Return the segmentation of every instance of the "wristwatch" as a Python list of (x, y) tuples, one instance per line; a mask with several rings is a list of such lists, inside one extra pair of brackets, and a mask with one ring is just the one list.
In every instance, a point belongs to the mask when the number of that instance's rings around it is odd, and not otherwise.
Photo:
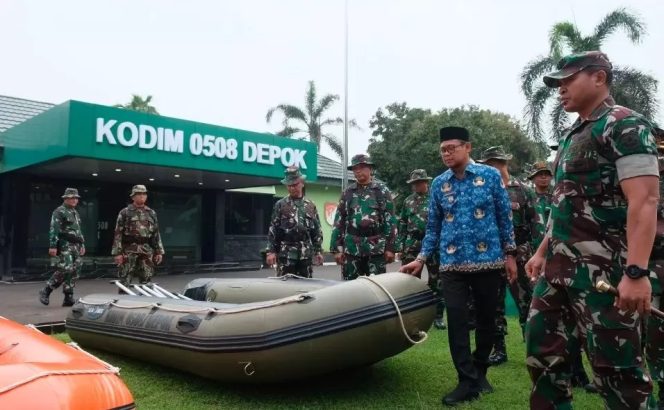
[(625, 268), (625, 275), (631, 279), (639, 279), (643, 277), (649, 276), (650, 272), (648, 269), (643, 269), (636, 265), (630, 265)]

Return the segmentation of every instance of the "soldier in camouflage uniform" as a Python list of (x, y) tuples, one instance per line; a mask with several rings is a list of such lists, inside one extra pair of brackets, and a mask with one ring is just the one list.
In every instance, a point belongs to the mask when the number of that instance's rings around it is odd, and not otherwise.
[[(579, 117), (560, 142), (554, 166), (555, 184), (546, 236), (526, 267), (528, 274), (537, 279), (526, 331), (527, 366), (534, 386), (530, 398), (531, 408), (571, 408), (569, 352), (575, 351), (574, 340), (583, 340), (593, 369), (594, 381), (608, 409), (642, 409), (654, 407), (653, 384), (645, 365), (642, 344), (643, 316), (650, 309), (651, 289), (647, 265), (655, 234), (658, 187), (657, 149), (651, 131), (652, 125), (641, 115), (627, 108), (616, 105), (609, 92), (613, 67), (604, 53), (593, 51), (566, 56), (557, 65), (558, 71), (543, 77), (546, 86), (559, 88), (560, 101), (565, 112), (578, 112)], [(595, 285), (600, 279), (618, 288), (621, 297), (595, 291)]]
[(277, 261), (277, 273), (279, 277), (289, 273), (308, 278), (312, 277), (312, 258), (318, 266), (322, 264), (322, 230), (316, 206), (312, 201), (304, 197), (303, 191), (306, 175), (302, 174), (298, 167), (288, 167), (285, 172), (285, 178), (281, 180), (282, 184), (286, 185), (289, 192), (288, 196), (281, 199), (273, 207), (272, 217), (268, 235), (268, 243), (267, 264), (273, 266)]
[(81, 257), (85, 255), (84, 237), (80, 226), (81, 222), (80, 216), (75, 208), (80, 198), (76, 188), (66, 188), (63, 197), (63, 204), (54, 210), (51, 220), (49, 234), (49, 255), (56, 260), (54, 264), (56, 269), (44, 288), (39, 293), (39, 299), (42, 304), (49, 305), (49, 297), (52, 291), (63, 285), (64, 298), (62, 306), (70, 306), (74, 305), (73, 293), (76, 279), (78, 278), (82, 263)]
[(129, 285), (135, 276), (142, 283), (150, 282), (156, 265), (160, 264), (165, 253), (159, 231), (159, 227), (156, 212), (146, 205), (147, 197), (147, 188), (143, 185), (134, 185), (131, 192), (132, 203), (120, 211), (117, 220), (114, 235), (114, 240), (111, 253), (114, 257), (115, 261), (119, 268), (119, 278), (122, 284)]
[[(531, 188), (509, 175), (508, 161), (512, 159), (512, 154), (506, 154), (501, 146), (487, 148), (483, 153), (480, 162), (484, 163), (497, 169), (500, 173), (509, 195), (511, 204), (513, 228), (517, 247), (516, 261), (517, 265), (517, 279), (509, 284), (509, 289), (519, 313), (519, 320), (523, 334), (532, 296), (532, 289), (530, 281), (525, 271), (525, 264), (532, 255), (531, 240), (538, 221), (537, 214), (534, 206), (535, 200), (535, 195)], [(496, 316), (496, 330), (493, 351), (489, 358), (489, 364), (493, 366), (502, 364), (508, 360), (506, 349), (505, 339), (507, 324), (505, 317), (505, 302), (506, 290), (508, 282), (505, 274), (499, 290), (499, 295)]]
[[(404, 200), (398, 226), (397, 251), (401, 253), (401, 264), (405, 265), (415, 260), (421, 249), (422, 243), (426, 230), (429, 209), (428, 183), (431, 179), (423, 168), (411, 171), (410, 178), (407, 183), (411, 185), (414, 192)], [(442, 296), (442, 283), (439, 273), (439, 255), (434, 253), (431, 259), (426, 262), (429, 286), (439, 300), (434, 321), (434, 326), (441, 330), (446, 328), (443, 318), (445, 307), (445, 302)]]
[[(653, 132), (656, 138), (659, 154), (658, 162), (660, 175), (660, 198), (657, 215), (657, 231), (650, 260), (650, 267), (651, 273), (650, 278), (653, 297), (652, 306), (661, 310), (664, 306), (662, 302), (662, 289), (664, 282), (664, 157), (660, 157), (664, 154), (664, 130), (654, 127)], [(648, 366), (652, 377), (658, 383), (659, 391), (658, 409), (664, 409), (664, 320), (654, 315), (650, 315), (647, 320), (647, 332), (645, 349)]]
[(394, 205), (391, 193), (385, 185), (373, 179), (373, 171), (374, 165), (369, 156), (365, 154), (357, 154), (351, 160), (351, 165), (347, 168), (352, 170), (356, 179), (342, 194), (338, 205), (331, 237), (330, 251), (334, 254), (337, 264), (342, 265), (342, 276), (344, 280), (354, 279), (361, 275), (386, 273), (386, 264), (394, 261), (397, 222), (394, 212)]

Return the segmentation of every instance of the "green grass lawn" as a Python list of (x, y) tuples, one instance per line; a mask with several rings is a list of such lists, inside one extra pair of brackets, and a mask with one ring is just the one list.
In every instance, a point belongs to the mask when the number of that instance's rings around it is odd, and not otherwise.
[[(432, 329), (426, 342), (368, 368), (357, 369), (281, 385), (236, 385), (219, 383), (174, 370), (98, 351), (90, 351), (121, 369), (121, 376), (132, 392), (139, 409), (322, 409), (326, 408), (343, 409), (418, 409), (441, 408), (441, 396), (456, 386), (456, 375), (447, 345), (447, 332)], [(525, 349), (517, 319), (509, 318), (508, 352), (510, 361), (498, 367), (490, 368), (488, 377), (495, 389), (495, 393), (483, 395), (480, 399), (457, 409), (498, 409), (502, 410), (527, 409), (530, 385), (524, 361)], [(594, 409), (603, 408), (599, 396), (586, 394), (582, 389), (574, 389), (574, 407), (581, 409)], [(68, 335), (57, 335), (62, 341), (69, 341)]]

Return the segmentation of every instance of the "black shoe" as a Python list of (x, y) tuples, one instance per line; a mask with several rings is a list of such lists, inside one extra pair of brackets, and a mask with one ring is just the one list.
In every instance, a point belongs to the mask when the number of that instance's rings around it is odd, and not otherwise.
[(446, 395), (442, 398), (442, 404), (448, 406), (453, 406), (457, 404), (477, 399), (479, 396), (479, 392), (473, 390), (466, 384), (459, 383), (455, 389), (451, 392)]
[(50, 300), (49, 299), (51, 293), (53, 289), (48, 286), (48, 285), (39, 291), (39, 300), (42, 304), (47, 305), (49, 305)]
[(434, 320), (433, 324), (436, 329), (442, 330), (446, 329), (446, 326), (442, 316), (440, 317), (436, 317)]
[(496, 347), (489, 357), (488, 362), (489, 366), (497, 366), (506, 362), (507, 362), (508, 358), (506, 351), (503, 344), (503, 348)]
[(592, 394), (598, 394), (599, 392), (598, 388), (592, 383), (588, 383), (582, 387), (584, 388), (584, 389), (587, 393)]
[(494, 390), (492, 386), (487, 379), (485, 375), (480, 375), (478, 382), (480, 390), (480, 392), (485, 394), (494, 392)]
[(599, 392), (597, 388), (588, 378), (585, 371), (572, 375), (571, 381), (572, 387), (583, 388), (586, 392), (591, 394), (595, 394)]
[(74, 305), (75, 303), (75, 301), (73, 297), (73, 293), (65, 293), (65, 296), (62, 305), (64, 307), (69, 307)]

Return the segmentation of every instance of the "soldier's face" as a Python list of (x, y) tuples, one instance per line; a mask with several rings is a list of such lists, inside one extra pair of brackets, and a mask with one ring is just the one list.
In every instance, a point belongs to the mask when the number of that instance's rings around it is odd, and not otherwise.
[(363, 184), (370, 182), (371, 178), (371, 166), (364, 164), (357, 164), (352, 169), (353, 173), (358, 183)]
[(458, 140), (441, 141), (440, 150), (441, 157), (445, 165), (450, 168), (455, 168), (466, 164), (469, 159), (471, 149), (471, 145), (470, 143)]
[(589, 108), (594, 109), (587, 106), (595, 104), (598, 94), (604, 92), (603, 88), (606, 84), (606, 73), (603, 71), (597, 71), (591, 74), (588, 70), (583, 70), (566, 79), (560, 80), (560, 87), (558, 88), (559, 98), (563, 109), (567, 112), (578, 112), (587, 110)]
[(289, 193), (290, 196), (294, 198), (301, 198), (303, 195), (303, 190), (304, 184), (301, 179), (297, 182), (297, 183), (289, 185), (287, 185), (287, 189)]
[(501, 171), (505, 168), (507, 167), (507, 162), (503, 160), (495, 159), (491, 158), (493, 159), (489, 159), (484, 163), (487, 165), (495, 168)]
[(544, 171), (535, 175), (533, 179), (536, 186), (542, 188), (548, 188), (552, 179), (552, 175), (548, 172)]
[(427, 181), (421, 180), (423, 181), (417, 181), (412, 184), (412, 188), (414, 192), (419, 193), (426, 193), (428, 189), (428, 185)]
[(143, 205), (146, 203), (147, 199), (147, 194), (143, 193), (137, 193), (132, 197), (134, 204), (139, 205)]
[(79, 198), (68, 198), (64, 199), (64, 201), (65, 204), (71, 207), (76, 207), (79, 201)]

